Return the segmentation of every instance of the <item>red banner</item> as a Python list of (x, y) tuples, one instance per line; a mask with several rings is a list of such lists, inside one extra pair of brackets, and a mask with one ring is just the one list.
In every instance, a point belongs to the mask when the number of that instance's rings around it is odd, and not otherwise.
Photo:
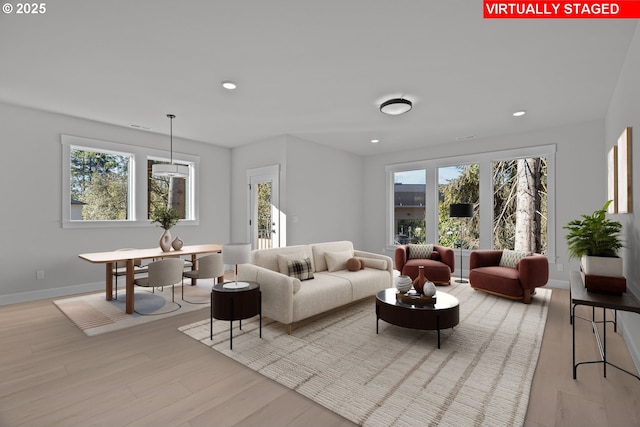
[(484, 0), (483, 5), (483, 15), (485, 19), (603, 19), (640, 19), (640, 1), (628, 0), (615, 2), (593, 1), (527, 1), (506, 1)]

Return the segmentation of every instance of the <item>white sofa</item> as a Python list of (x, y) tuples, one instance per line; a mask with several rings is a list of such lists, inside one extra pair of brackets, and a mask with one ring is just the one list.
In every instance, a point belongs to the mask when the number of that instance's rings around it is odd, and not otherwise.
[[(389, 256), (355, 250), (351, 241), (339, 241), (305, 245), (251, 251), (251, 264), (241, 264), (238, 269), (238, 279), (259, 282), (262, 295), (262, 311), (263, 315), (288, 326), (289, 335), (293, 323), (375, 294), (379, 291), (393, 286), (393, 271), (392, 260)], [(310, 260), (313, 279), (305, 280), (290, 276), (287, 267), (306, 258)], [(346, 266), (346, 261), (354, 257), (364, 262), (364, 268), (357, 271), (349, 271)]]

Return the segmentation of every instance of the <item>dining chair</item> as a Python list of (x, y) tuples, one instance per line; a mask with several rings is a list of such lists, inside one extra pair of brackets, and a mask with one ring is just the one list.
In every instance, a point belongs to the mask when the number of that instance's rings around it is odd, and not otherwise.
[[(113, 297), (114, 301), (118, 299), (118, 278), (122, 276), (126, 276), (126, 261), (121, 261), (114, 263), (112, 273), (115, 279), (115, 292)], [(144, 273), (148, 272), (147, 266), (142, 264), (142, 260), (136, 259), (134, 262), (134, 274)], [(116, 249), (116, 251), (121, 251), (136, 250), (133, 248), (123, 248), (119, 249)]]
[(221, 253), (213, 253), (199, 258), (196, 263), (197, 269), (195, 270), (184, 271), (182, 278), (182, 300), (188, 303), (195, 304), (205, 304), (209, 302), (209, 299), (201, 302), (197, 302), (185, 300), (184, 295), (184, 278), (197, 279), (213, 279), (215, 284), (217, 278), (223, 276), (224, 272), (224, 266)]
[(181, 282), (184, 265), (184, 261), (179, 258), (168, 258), (152, 262), (147, 265), (148, 269), (148, 275), (134, 280), (135, 285), (143, 287), (150, 287), (154, 293), (156, 287), (164, 288), (164, 286), (171, 286), (172, 290), (172, 301), (177, 307), (172, 310), (161, 312), (145, 313), (135, 312), (142, 315), (154, 315), (170, 313), (179, 309), (182, 306), (174, 300), (174, 284)]

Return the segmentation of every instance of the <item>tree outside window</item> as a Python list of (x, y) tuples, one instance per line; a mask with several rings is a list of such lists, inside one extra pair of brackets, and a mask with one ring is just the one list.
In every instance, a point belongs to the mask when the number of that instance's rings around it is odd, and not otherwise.
[(155, 164), (168, 164), (168, 162), (148, 159), (147, 166), (148, 214), (148, 219), (150, 219), (153, 212), (159, 208), (167, 208), (172, 209), (177, 212), (181, 219), (189, 219), (190, 217), (188, 198), (188, 193), (189, 177), (185, 178), (165, 177), (156, 176), (152, 174), (152, 166)]
[(512, 249), (547, 254), (547, 160), (543, 157), (535, 157), (493, 162), (493, 179), (494, 197), (493, 246), (497, 249)]
[(70, 216), (75, 220), (90, 220), (94, 221), (117, 220), (128, 220), (131, 216), (128, 202), (129, 198), (129, 170), (132, 156), (128, 154), (122, 154), (104, 151), (90, 150), (77, 147), (71, 147), (70, 154), (70, 209), (79, 209), (79, 214)]
[[(439, 245), (450, 247), (460, 247), (470, 249), (478, 249), (480, 236), (478, 208), (479, 202), (479, 164), (474, 164), (443, 167), (438, 168), (438, 232)], [(458, 203), (470, 203), (475, 206), (473, 218), (449, 218), (449, 205)]]

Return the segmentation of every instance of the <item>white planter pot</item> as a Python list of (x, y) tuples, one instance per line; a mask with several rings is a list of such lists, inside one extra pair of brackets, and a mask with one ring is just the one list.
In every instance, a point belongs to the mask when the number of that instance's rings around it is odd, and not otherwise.
[(623, 277), (623, 259), (619, 257), (607, 257), (583, 256), (581, 259), (581, 266), (584, 273), (591, 275), (614, 277)]

